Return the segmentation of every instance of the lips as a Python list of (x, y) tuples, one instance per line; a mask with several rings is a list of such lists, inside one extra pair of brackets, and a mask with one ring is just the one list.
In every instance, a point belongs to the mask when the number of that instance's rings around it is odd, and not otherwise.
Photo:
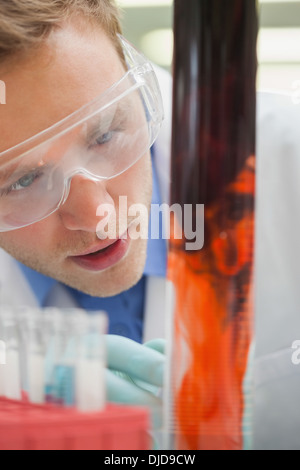
[(105, 244), (102, 243), (98, 245), (102, 248), (98, 249), (98, 251), (96, 246), (88, 251), (76, 256), (71, 256), (70, 259), (76, 264), (85, 270), (92, 271), (96, 272), (104, 270), (118, 263), (126, 254), (129, 248), (130, 240), (126, 237), (122, 237), (114, 241), (110, 241)]

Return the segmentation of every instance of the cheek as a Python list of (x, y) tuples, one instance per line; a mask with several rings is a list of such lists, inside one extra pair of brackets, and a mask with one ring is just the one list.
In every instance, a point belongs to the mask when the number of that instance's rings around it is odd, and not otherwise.
[(151, 157), (149, 152), (134, 165), (124, 173), (111, 181), (107, 188), (108, 191), (114, 199), (115, 201), (121, 196), (127, 196), (129, 204), (138, 203), (149, 205), (149, 198), (151, 202), (152, 184), (152, 176)]
[(49, 218), (37, 223), (27, 227), (16, 230), (0, 235), (0, 245), (5, 248), (7, 247), (14, 248), (24, 251), (34, 251), (39, 252), (43, 251), (45, 247), (51, 243), (51, 238), (55, 241), (55, 237), (51, 237), (52, 230), (53, 222), (50, 215)]

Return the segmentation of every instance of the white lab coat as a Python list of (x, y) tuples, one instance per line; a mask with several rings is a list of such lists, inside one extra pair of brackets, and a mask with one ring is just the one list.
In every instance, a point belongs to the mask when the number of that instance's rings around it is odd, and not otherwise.
[[(254, 412), (254, 447), (258, 449), (300, 449), (300, 407), (298, 403), (300, 388), (300, 367), (292, 364), (292, 351), (291, 346), (294, 340), (300, 339), (300, 289), (298, 285), (299, 275), (300, 245), (299, 241), (300, 227), (300, 215), (298, 209), (300, 197), (300, 105), (295, 105), (290, 97), (259, 92), (258, 97), (257, 130), (257, 179), (256, 292), (256, 342)], [(162, 88), (166, 117), (162, 131), (157, 141), (155, 155), (162, 200), (167, 203), (169, 194), (169, 177), (171, 122), (171, 103), (172, 89), (170, 76), (158, 69), (157, 74)], [(37, 301), (27, 281), (12, 258), (0, 248), (0, 267), (1, 303), (11, 305), (36, 305)], [(144, 341), (166, 335), (166, 297), (167, 283), (162, 278), (149, 278), (147, 284), (145, 312)], [(53, 293), (50, 304), (62, 307), (74, 306), (74, 301), (60, 285)]]
[(257, 222), (256, 239), (256, 350), (255, 373), (255, 447), (261, 449), (300, 449), (300, 408), (299, 404), (300, 386), (300, 367), (292, 363), (292, 343), (300, 338), (300, 215), (299, 211), (300, 193), (300, 105), (293, 101), (291, 96), (266, 93), (258, 95), (257, 126), (257, 209), (256, 218)]

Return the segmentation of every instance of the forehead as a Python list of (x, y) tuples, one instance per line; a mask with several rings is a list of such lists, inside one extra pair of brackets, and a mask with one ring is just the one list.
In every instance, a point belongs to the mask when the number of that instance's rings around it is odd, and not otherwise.
[(29, 56), (16, 64), (1, 75), (6, 84), (7, 95), (5, 105), (0, 106), (0, 152), (9, 148), (44, 130), (75, 111), (102, 93), (120, 79), (124, 73), (122, 63), (113, 45), (107, 36), (100, 28), (90, 24), (79, 25), (72, 21), (52, 33), (45, 44)]

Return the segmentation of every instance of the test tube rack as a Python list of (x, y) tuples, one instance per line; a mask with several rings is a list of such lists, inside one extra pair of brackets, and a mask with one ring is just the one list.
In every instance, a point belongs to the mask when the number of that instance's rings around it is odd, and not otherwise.
[(150, 450), (151, 443), (149, 434), (150, 424), (149, 412), (146, 408), (121, 405), (109, 404), (101, 411), (94, 413), (83, 413), (73, 408), (59, 407), (51, 404), (37, 405), (26, 402), (0, 398), (0, 450)]

